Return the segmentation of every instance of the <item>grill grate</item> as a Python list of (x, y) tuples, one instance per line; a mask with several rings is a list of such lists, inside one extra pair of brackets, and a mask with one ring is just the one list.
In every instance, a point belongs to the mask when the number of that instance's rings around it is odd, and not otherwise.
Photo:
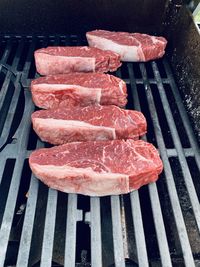
[(129, 92), (128, 107), (143, 111), (148, 123), (148, 133), (144, 138), (158, 147), (164, 163), (164, 171), (157, 183), (150, 184), (128, 195), (99, 198), (92, 198), (62, 193), (47, 188), (31, 175), (28, 165), (27, 159), (31, 151), (38, 147), (46, 146), (36, 136), (31, 128), (30, 115), (35, 110), (28, 87), (31, 80), (36, 76), (33, 55), (35, 49), (48, 45), (83, 45), (87, 43), (80, 36), (2, 36), (0, 40), (0, 199), (0, 267), (7, 266), (68, 266), (87, 267), (114, 266), (118, 267), (133, 266), (167, 266), (185, 266), (190, 267), (200, 264), (200, 209), (199, 204), (200, 190), (200, 157), (199, 148), (192, 130), (168, 62), (166, 58), (153, 62), (145, 63), (126, 63), (115, 73), (126, 81)]

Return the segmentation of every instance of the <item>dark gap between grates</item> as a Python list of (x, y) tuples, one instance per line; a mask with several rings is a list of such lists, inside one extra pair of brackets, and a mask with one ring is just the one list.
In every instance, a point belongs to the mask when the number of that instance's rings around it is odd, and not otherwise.
[(73, 46), (77, 46), (78, 44), (77, 43), (78, 39), (77, 41), (77, 36), (72, 36), (74, 35), (70, 36), (70, 44), (68, 45)]
[(9, 241), (7, 250), (6, 255), (5, 263), (5, 267), (12, 267), (16, 266), (17, 256), (18, 255), (19, 243), (18, 241)]
[(178, 235), (177, 228), (175, 223), (174, 216), (171, 204), (167, 186), (166, 182), (166, 178), (164, 173), (162, 173), (161, 176), (156, 183), (157, 183), (157, 185), (162, 212), (168, 242), (170, 251), (172, 258), (178, 256), (182, 253), (181, 250), (180, 243)]
[(137, 80), (137, 78), (140, 79), (142, 78), (141, 72), (139, 66), (140, 65), (136, 63), (132, 63), (132, 65), (135, 77)]
[[(27, 79), (31, 79), (35, 78), (36, 69), (35, 67), (34, 56), (34, 52), (29, 59), (28, 58), (27, 62), (31, 62), (30, 67), (28, 70), (27, 77)], [(37, 41), (33, 39), (31, 43), (31, 46), (34, 42), (34, 45), (39, 45), (40, 47), (40, 42), (39, 44), (37, 39)], [(45, 45), (42, 43), (41, 47), (42, 47)], [(35, 46), (34, 50), (38, 49), (36, 47)]]
[(156, 63), (158, 67), (159, 73), (162, 79), (163, 78), (167, 78), (167, 76), (163, 63), (162, 59), (160, 59), (156, 61)]
[(121, 72), (121, 77), (122, 75), (123, 79), (129, 79), (130, 77), (129, 76), (128, 69), (126, 64), (122, 64), (120, 68)]
[[(83, 44), (80, 36), (77, 36), (76, 41), (76, 46), (82, 46)], [(73, 39), (72, 40), (73, 42)]]
[(60, 44), (61, 46), (65, 46), (66, 44), (66, 39), (63, 35), (63, 37), (60, 37)]
[(48, 194), (48, 190), (47, 186), (46, 186), (40, 182), (39, 183), (39, 188), (37, 202), (35, 216), (33, 231), (31, 243), (29, 258), (29, 266), (31, 266), (40, 261), (41, 257), (42, 240), (43, 240), (44, 227), (46, 211), (47, 199)]
[(128, 98), (128, 102), (126, 106), (126, 109), (133, 109), (134, 105), (132, 92), (131, 85), (129, 84), (127, 84)]
[[(125, 267), (138, 267), (138, 264), (134, 263), (133, 261), (129, 259), (125, 259)], [(111, 264), (113, 265), (109, 265), (108, 267), (115, 267), (115, 264)]]
[(102, 232), (101, 230), (102, 246), (102, 254), (103, 266), (109, 266), (114, 263), (114, 258), (113, 243), (113, 239), (112, 235), (113, 235), (112, 225), (111, 212), (111, 208), (110, 197), (102, 197), (104, 198), (100, 198), (101, 218), (101, 226)]
[(151, 62), (146, 62), (145, 65), (148, 79), (150, 79), (154, 78), (154, 75), (152, 67)]
[(86, 263), (91, 261), (91, 257), (90, 250), (91, 252), (90, 233), (90, 228), (89, 224), (85, 224), (84, 222), (77, 222), (76, 245), (76, 263), (86, 262), (84, 263)]
[(123, 196), (125, 211), (125, 217), (127, 233), (127, 241), (129, 259), (136, 262), (138, 261), (137, 256), (137, 248), (135, 238), (134, 228), (133, 223), (133, 218), (131, 208), (130, 196), (128, 194)]
[(0, 225), (1, 225), (4, 212), (6, 203), (9, 190), (10, 185), (12, 178), (14, 168), (16, 160), (17, 159), (7, 159), (5, 164), (4, 171), (2, 176), (2, 180), (0, 184), (0, 204), (1, 202), (0, 209)]
[(58, 192), (57, 208), (56, 215), (55, 231), (54, 236), (53, 252), (52, 261), (57, 264), (60, 264), (62, 267), (64, 263), (64, 257), (65, 241), (66, 221), (67, 215), (68, 195), (64, 193), (60, 192)]
[(200, 172), (197, 165), (196, 160), (194, 157), (188, 157), (186, 158), (188, 165), (189, 169), (191, 173), (192, 177), (195, 187), (196, 191), (199, 201), (200, 201)]
[(145, 91), (144, 85), (140, 84), (137, 84), (137, 90), (139, 97), (139, 98), (141, 105), (141, 111), (144, 115), (146, 119), (147, 123), (147, 135), (146, 133), (147, 141), (148, 141), (152, 143), (157, 147), (157, 145), (154, 131), (153, 126), (153, 125), (150, 113), (148, 106), (148, 104)]
[(79, 35), (77, 36), (78, 38), (78, 43), (81, 45), (88, 46), (88, 43), (85, 35)]
[(32, 58), (31, 63), (31, 64), (28, 74), (28, 79), (34, 79), (35, 78), (36, 70), (35, 63), (34, 62), (34, 58)]
[[(64, 266), (53, 262), (52, 261), (51, 267), (62, 267)], [(41, 267), (41, 262), (40, 261), (38, 262), (32, 266), (30, 267)]]
[(142, 187), (139, 191), (140, 202), (141, 204), (141, 208), (143, 223), (144, 230), (146, 243), (147, 249), (148, 258), (151, 259), (159, 258), (160, 257), (159, 254), (158, 246), (155, 229), (151, 205), (148, 188), (146, 187)]
[[(14, 115), (10, 129), (8, 137), (7, 142), (10, 143), (12, 142), (12, 138), (18, 128), (20, 124), (21, 120), (22, 119), (25, 106), (25, 101), (24, 92), (22, 88), (18, 99), (18, 100)], [(14, 89), (17, 90), (19, 90), (19, 88)]]
[(44, 148), (49, 148), (53, 147), (53, 145), (49, 143), (45, 142), (43, 142), (44, 146)]
[(33, 131), (33, 127), (31, 127), (30, 130), (29, 137), (28, 141), (27, 150), (34, 150), (36, 149), (37, 141), (39, 138), (36, 134), (34, 130)]
[(154, 100), (157, 105), (156, 104), (157, 113), (160, 125), (162, 130), (162, 134), (165, 142), (166, 148), (174, 148), (174, 144), (173, 141), (169, 127), (163, 107), (160, 97), (158, 93), (158, 90), (157, 85), (151, 84), (152, 94), (154, 98)]
[(80, 195), (78, 196), (77, 209), (84, 210), (82, 211), (86, 212), (90, 211), (90, 198), (91, 197), (87, 196)]
[(164, 87), (168, 101), (169, 102), (172, 113), (174, 119), (181, 143), (184, 148), (186, 148), (190, 147), (190, 143), (184, 126), (176, 104), (176, 102), (173, 95), (172, 90), (170, 85), (166, 84), (164, 84)]
[(194, 216), (194, 215), (190, 200), (185, 184), (180, 164), (177, 158), (173, 157), (171, 158), (170, 159), (170, 164), (174, 174), (174, 178), (181, 207), (183, 213), (187, 231), (193, 253), (196, 254), (200, 254), (200, 238), (199, 233)]

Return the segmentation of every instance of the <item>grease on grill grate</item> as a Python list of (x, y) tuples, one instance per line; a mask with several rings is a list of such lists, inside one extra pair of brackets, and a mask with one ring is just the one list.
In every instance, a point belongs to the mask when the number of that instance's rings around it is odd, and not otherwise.
[[(85, 38), (74, 36), (4, 37), (0, 43), (0, 108), (1, 112), (0, 121), (0, 134), (2, 147), (0, 163), (0, 266), (44, 266), (109, 267), (114, 266), (118, 267), (153, 266), (186, 266), (190, 267), (200, 263), (199, 210), (195, 203), (199, 203), (200, 196), (199, 167), (199, 150), (190, 126), (170, 69), (166, 59), (147, 63), (124, 63), (116, 75), (123, 78), (127, 82), (128, 94), (128, 103), (127, 108), (134, 108), (142, 111), (147, 119), (148, 127), (147, 140), (159, 147), (161, 156), (165, 162), (165, 170), (157, 183), (141, 188), (140, 190), (124, 196), (105, 197), (100, 199), (61, 193), (48, 189), (31, 175), (27, 159), (30, 151), (42, 146), (49, 146), (39, 141), (31, 127), (30, 116), (35, 108), (32, 103), (29, 89), (30, 81), (36, 76), (33, 55), (35, 49), (49, 45), (86, 45)], [(172, 128), (171, 122), (176, 126)], [(170, 123), (171, 115), (173, 119)]]

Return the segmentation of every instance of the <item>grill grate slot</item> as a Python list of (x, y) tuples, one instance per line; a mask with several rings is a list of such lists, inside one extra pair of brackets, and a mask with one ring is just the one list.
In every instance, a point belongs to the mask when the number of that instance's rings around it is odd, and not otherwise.
[[(145, 63), (124, 63), (115, 74), (126, 81), (129, 95), (127, 108), (134, 108), (143, 112), (148, 121), (148, 133), (144, 138), (157, 146), (164, 163), (165, 170), (158, 181), (128, 195), (97, 198), (92, 198), (62, 193), (49, 189), (32, 176), (28, 164), (28, 157), (31, 151), (37, 147), (49, 146), (39, 140), (32, 129), (30, 117), (35, 108), (32, 102), (29, 87), (32, 78), (36, 77), (33, 53), (35, 49), (49, 45), (86, 45), (86, 40), (80, 36), (22, 36), (1, 38), (0, 47), (0, 143), (1, 147), (0, 162), (0, 259), (0, 267), (14, 265), (18, 267), (35, 266), (50, 266), (83, 267), (140, 266), (182, 266), (191, 267), (200, 263), (199, 248), (200, 212), (199, 208), (200, 190), (199, 176), (200, 172), (200, 157), (199, 148), (197, 143), (172, 74), (171, 69), (166, 59)], [(28, 190), (27, 199), (25, 195)]]

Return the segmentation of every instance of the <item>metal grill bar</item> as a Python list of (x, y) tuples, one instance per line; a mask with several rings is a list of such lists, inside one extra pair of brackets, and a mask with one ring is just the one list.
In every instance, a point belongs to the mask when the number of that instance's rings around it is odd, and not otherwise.
[(137, 191), (130, 193), (131, 202), (131, 206), (132, 210), (133, 220), (135, 235), (137, 249), (137, 253), (139, 266), (141, 266), (148, 267), (149, 265), (146, 247), (145, 240), (143, 225), (143, 221), (142, 220), (140, 204), (139, 200), (138, 191)]
[(76, 234), (76, 229), (77, 221), (81, 221), (82, 219), (82, 212), (77, 210), (77, 195), (75, 194), (69, 194), (68, 197), (68, 206), (67, 215), (66, 234), (65, 253), (65, 262), (64, 266), (68, 267), (69, 266), (75, 266), (75, 258)]
[(49, 189), (48, 193), (48, 197), (46, 214), (46, 218), (45, 222), (44, 233), (42, 249), (41, 262), (40, 266), (43, 267), (47, 267), (51, 266), (52, 259), (53, 245), (54, 236), (55, 226), (56, 215), (57, 199), (57, 191), (52, 189)]
[(117, 267), (125, 267), (124, 256), (123, 242), (122, 233), (121, 219), (120, 210), (120, 205), (119, 196), (111, 196), (111, 210), (112, 216), (113, 234), (114, 251), (115, 265)]
[[(135, 78), (136, 85), (137, 84), (143, 84), (143, 80), (138, 78)], [(148, 80), (150, 84), (156, 84), (157, 82), (155, 79), (151, 78), (148, 79)], [(169, 84), (170, 83), (168, 79), (169, 78), (162, 78), (163, 85), (164, 84)], [(129, 78), (125, 78), (123, 79), (126, 83), (127, 84), (131, 84), (131, 82)]]
[(91, 264), (92, 266), (101, 267), (102, 265), (102, 249), (101, 230), (101, 223), (100, 204), (100, 199), (97, 197), (92, 197), (90, 200), (91, 209), (90, 213), (91, 231)]
[(155, 183), (153, 183), (148, 186), (149, 187), (150, 197), (152, 208), (157, 237), (158, 241), (159, 249), (161, 257), (162, 266), (165, 267), (167, 267), (172, 266), (172, 262), (171, 262), (169, 250), (168, 243), (166, 235), (166, 231), (165, 231), (163, 218), (161, 210), (160, 202), (159, 200), (157, 188)]
[(140, 63), (140, 67), (144, 82), (145, 87), (151, 115), (157, 140), (164, 166), (164, 170), (167, 182), (168, 188), (169, 193), (171, 201), (171, 204), (173, 208), (174, 217), (176, 222), (176, 226), (178, 230), (179, 234), (180, 241), (186, 266), (190, 267), (195, 266), (189, 241), (181, 210), (175, 185), (173, 178), (173, 175), (170, 166), (165, 148), (165, 146), (160, 128), (157, 114), (153, 98), (147, 76), (144, 64)]
[[(183, 150), (185, 157), (194, 157), (195, 155), (193, 149), (189, 148), (187, 148), (183, 149)], [(168, 158), (169, 157), (177, 157), (178, 155), (177, 150), (175, 149), (167, 149)]]

